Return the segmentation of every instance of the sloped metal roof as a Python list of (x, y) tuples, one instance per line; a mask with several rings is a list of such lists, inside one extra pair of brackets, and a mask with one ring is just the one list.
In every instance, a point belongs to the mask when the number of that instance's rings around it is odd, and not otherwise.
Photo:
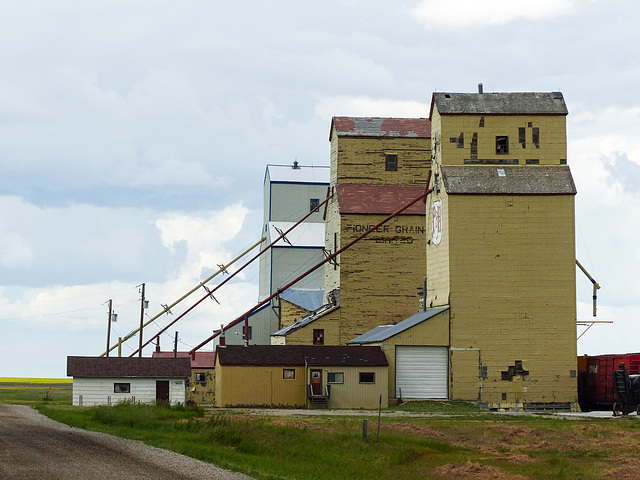
[(326, 305), (320, 308), (298, 321), (271, 334), (271, 336), (285, 336), (292, 332), (309, 324), (313, 322), (319, 318), (340, 307), (337, 305)]
[[(288, 243), (281, 239), (273, 247), (309, 247), (324, 248), (325, 223), (303, 222), (285, 236), (291, 244)], [(268, 241), (269, 243), (280, 236), (276, 228), (280, 229), (284, 233), (296, 223), (294, 222), (269, 222), (269, 236)]]
[(430, 118), (433, 113), (433, 106), (437, 106), (440, 115), (457, 115), (461, 114), (486, 115), (567, 115), (568, 111), (562, 93), (558, 92), (548, 92), (544, 93), (534, 92), (490, 93), (439, 93), (433, 93)]
[(432, 308), (417, 313), (395, 325), (385, 325), (377, 327), (347, 342), (349, 344), (353, 344), (376, 343), (381, 342), (421, 323), (449, 309), (449, 306)]
[(290, 288), (280, 293), (281, 298), (306, 310), (312, 312), (321, 307), (324, 301), (324, 289), (298, 289)]
[(191, 376), (191, 363), (189, 358), (180, 357), (176, 358), (122, 357), (90, 357), (68, 356), (67, 361), (67, 376), (82, 377), (172, 377), (185, 378)]
[(335, 130), (338, 137), (346, 136), (355, 137), (359, 136), (370, 137), (399, 137), (430, 138), (431, 134), (431, 126), (428, 118), (393, 118), (371, 117), (333, 117), (330, 132), (330, 141)]
[(317, 183), (329, 185), (330, 177), (330, 166), (306, 166), (298, 165), (297, 169), (289, 165), (267, 165), (266, 169), (265, 178), (269, 178), (271, 182), (290, 183)]
[(555, 166), (441, 166), (444, 188), (448, 194), (530, 195), (573, 195), (577, 193), (569, 167), (565, 165)]

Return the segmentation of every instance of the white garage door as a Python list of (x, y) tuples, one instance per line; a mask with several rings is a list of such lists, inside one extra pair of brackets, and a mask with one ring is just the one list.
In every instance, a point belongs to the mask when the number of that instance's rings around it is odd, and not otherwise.
[(448, 347), (404, 346), (396, 346), (396, 396), (408, 399), (448, 399), (448, 381), (447, 377), (448, 367)]

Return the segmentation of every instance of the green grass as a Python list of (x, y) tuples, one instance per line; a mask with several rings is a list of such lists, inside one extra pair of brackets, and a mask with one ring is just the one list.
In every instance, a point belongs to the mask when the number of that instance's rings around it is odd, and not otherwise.
[[(0, 403), (6, 402), (9, 391), (12, 403), (29, 403), (53, 419), (83, 428), (135, 439), (241, 472), (258, 479), (403, 479), (425, 478), (434, 479), (463, 478), (508, 480), (517, 475), (533, 480), (562, 479), (598, 480), (608, 478), (640, 478), (640, 460), (636, 460), (635, 452), (640, 441), (640, 419), (634, 416), (611, 419), (568, 419), (544, 416), (505, 415), (480, 410), (470, 404), (455, 402), (413, 402), (391, 409), (423, 416), (382, 417), (380, 441), (376, 442), (377, 410), (364, 411), (356, 417), (328, 416), (305, 416), (305, 411), (296, 411), (292, 417), (275, 410), (268, 416), (252, 415), (250, 410), (212, 410), (208, 412), (198, 408), (150, 406), (137, 404), (123, 404), (110, 407), (71, 407), (69, 387), (63, 400), (45, 401), (41, 397), (45, 388), (29, 388), (0, 389)], [(366, 440), (362, 438), (362, 418), (369, 419), (369, 434)]]
[(45, 380), (43, 379), (25, 379), (27, 383), (11, 382), (5, 382), (6, 378), (0, 378), (0, 403), (15, 404), (23, 404), (36, 405), (40, 403), (51, 403), (59, 405), (70, 405), (72, 400), (72, 384), (67, 382), (41, 382), (32, 380)]

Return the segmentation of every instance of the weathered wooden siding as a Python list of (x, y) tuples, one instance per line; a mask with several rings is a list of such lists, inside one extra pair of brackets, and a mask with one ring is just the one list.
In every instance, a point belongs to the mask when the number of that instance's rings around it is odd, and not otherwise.
[[(222, 366), (216, 364), (216, 398), (215, 403), (216, 407), (221, 407), (239, 405), (277, 405), (306, 406), (305, 371), (304, 367), (274, 366), (253, 367), (237, 366)], [(295, 379), (283, 379), (283, 369), (295, 369)]]
[[(487, 376), (482, 392), (483, 401), (493, 405), (514, 404), (529, 402), (575, 402), (577, 394), (576, 373), (576, 327), (574, 197), (570, 195), (542, 196), (449, 196), (449, 216), (451, 299), (451, 347), (479, 347)], [(519, 360), (527, 374), (504, 381), (501, 374), (517, 364)], [(456, 371), (452, 370), (452, 380), (456, 383)]]
[(326, 314), (307, 325), (296, 330), (286, 336), (285, 344), (290, 345), (313, 345), (313, 329), (324, 329), (324, 345), (337, 345), (341, 344), (340, 339), (340, 330), (341, 318), (339, 308)]
[[(115, 378), (74, 377), (73, 382), (73, 406), (79, 406), (81, 401), (82, 406), (109, 405), (114, 405), (121, 402), (132, 401), (144, 403), (154, 403), (156, 399), (156, 381), (169, 381), (169, 400), (171, 404), (185, 403), (185, 384), (187, 379), (165, 378), (133, 378), (129, 377)], [(114, 383), (130, 383), (130, 393), (114, 393)]]
[[(425, 266), (426, 230), (423, 215), (402, 215), (396, 217), (380, 228), (380, 232), (373, 233), (341, 254), (340, 287), (340, 309), (341, 321), (339, 341), (343, 344), (379, 325), (397, 323), (418, 312), (419, 304), (417, 289), (423, 285)], [(367, 226), (374, 225), (385, 217), (381, 215), (342, 215), (341, 239), (347, 243), (365, 231)]]
[[(442, 165), (463, 165), (470, 162), (497, 161), (517, 161), (521, 165), (526, 165), (528, 160), (538, 160), (540, 165), (558, 165), (567, 159), (566, 134), (566, 116), (516, 115), (490, 116), (474, 115), (448, 115), (442, 118), (435, 107), (432, 122), (433, 139), (439, 138), (438, 159), (442, 160)], [(496, 136), (508, 136), (509, 154), (496, 154)], [(533, 134), (535, 128), (539, 133), (538, 147), (534, 144)], [(520, 142), (520, 128), (524, 129), (524, 143)], [(471, 146), (475, 141), (476, 147)], [(480, 126), (482, 121), (484, 126)]]
[[(429, 138), (359, 137), (343, 137), (339, 141), (334, 151), (332, 144), (332, 155), (337, 155), (338, 161), (332, 163), (332, 176), (336, 162), (335, 182), (351, 184), (406, 185), (421, 185), (426, 184), (430, 162), (431, 150)], [(397, 171), (385, 171), (385, 158), (387, 154), (397, 155)], [(334, 132), (333, 139), (338, 136)]]
[(307, 316), (311, 312), (299, 306), (285, 300), (281, 298), (280, 302), (281, 314), (281, 327), (283, 328), (292, 324), (298, 321)]
[[(344, 384), (331, 384), (330, 397), (328, 404), (329, 408), (345, 409), (358, 408), (367, 408), (371, 409), (378, 408), (382, 395), (382, 408), (388, 407), (388, 398), (387, 394), (388, 386), (388, 367), (384, 366), (368, 367), (356, 367), (352, 366), (344, 367), (332, 367), (322, 367), (323, 371), (323, 392), (327, 381), (328, 373), (335, 372), (344, 374)], [(371, 372), (375, 374), (375, 383), (371, 384), (359, 384), (359, 372)], [(313, 367), (308, 367), (307, 382), (310, 383), (310, 370), (321, 367)]]
[[(187, 401), (191, 401), (200, 404), (208, 404), (213, 405), (215, 401), (215, 368), (193, 368), (187, 389)], [(196, 373), (203, 373), (205, 378), (205, 382), (196, 382)]]

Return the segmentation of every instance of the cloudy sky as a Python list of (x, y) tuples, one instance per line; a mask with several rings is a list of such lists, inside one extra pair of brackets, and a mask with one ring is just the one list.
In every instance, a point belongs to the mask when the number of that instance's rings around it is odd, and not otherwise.
[[(615, 322), (595, 326), (578, 341), (579, 354), (640, 351), (640, 156), (640, 34), (640, 3), (632, 0), (540, 0), (534, 3), (505, 0), (324, 1), (224, 2), (149, 0), (111, 2), (12, 0), (0, 4), (0, 376), (65, 377), (67, 355), (98, 355), (106, 349), (107, 301), (112, 298), (118, 319), (111, 337), (124, 336), (139, 324), (139, 285), (145, 282), (150, 317), (260, 238), (263, 179), (266, 164), (328, 165), (331, 115), (427, 117), (432, 91), (474, 92), (481, 81), (486, 92), (519, 91), (563, 91), (568, 107), (568, 159), (576, 184), (576, 244), (578, 260), (600, 281), (598, 319)], [(162, 337), (163, 348), (169, 348), (178, 329), (181, 349), (189, 349), (254, 304), (257, 298), (257, 270), (250, 268), (216, 295), (220, 303), (204, 302)], [(591, 283), (577, 271), (578, 320), (591, 320)], [(149, 329), (155, 331), (172, 318), (164, 315)], [(138, 345), (135, 338), (122, 349), (126, 356)]]

